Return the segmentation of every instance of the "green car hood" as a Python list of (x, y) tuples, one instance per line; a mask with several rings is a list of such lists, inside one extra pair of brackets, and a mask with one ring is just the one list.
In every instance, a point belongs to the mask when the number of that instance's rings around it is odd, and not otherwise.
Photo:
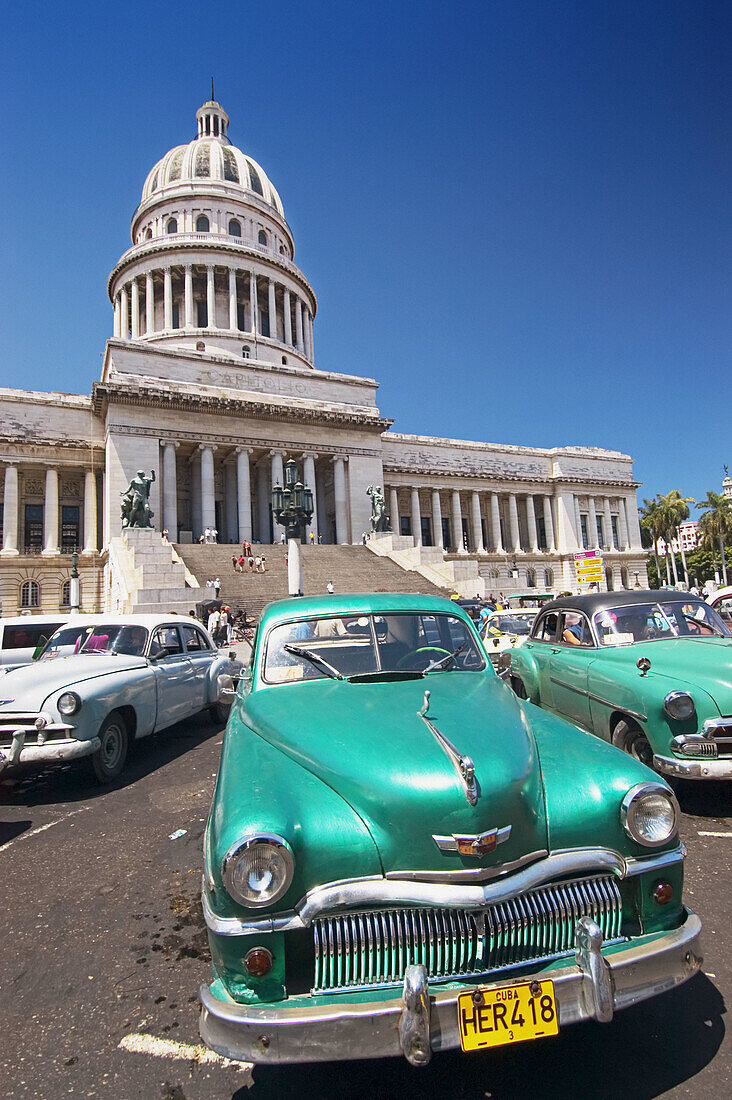
[[(384, 870), (468, 870), (508, 862), (547, 847), (547, 824), (536, 748), (526, 720), (513, 693), (491, 674), (449, 671), (414, 680), (356, 683), (326, 679), (253, 691), (246, 701), (246, 723), (258, 734), (336, 791), (364, 821), (378, 847)], [(432, 837), (479, 833), (511, 826), (510, 838), (482, 858), (442, 852)], [(446, 738), (473, 760), (479, 795), (475, 806), (470, 805), (455, 766), (419, 713), (427, 688), (431, 693), (428, 717)]]
[(692, 695), (699, 690), (706, 692), (715, 703), (722, 715), (732, 715), (732, 639), (720, 637), (702, 638), (684, 638), (643, 642), (601, 651), (592, 665), (590, 673), (590, 686), (598, 687), (606, 675), (614, 682), (620, 669), (627, 669), (628, 675), (638, 678), (638, 688), (643, 684), (635, 663), (640, 657), (647, 657), (652, 666), (645, 679), (649, 688), (655, 678), (660, 676), (667, 680), (675, 680), (678, 690), (688, 690)]

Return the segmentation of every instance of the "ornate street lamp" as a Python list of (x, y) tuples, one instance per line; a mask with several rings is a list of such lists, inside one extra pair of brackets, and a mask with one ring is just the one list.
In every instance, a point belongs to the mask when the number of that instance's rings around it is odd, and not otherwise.
[(291, 596), (303, 596), (303, 588), (301, 543), (313, 513), (313, 496), (312, 489), (302, 483), (298, 477), (297, 465), (293, 458), (285, 462), (284, 475), (285, 487), (276, 482), (272, 490), (272, 512), (277, 523), (285, 527), (288, 543), (288, 591)]
[(72, 614), (78, 614), (80, 610), (80, 585), (78, 569), (78, 564), (79, 560), (78, 553), (74, 551), (71, 556), (71, 568), (70, 591), (69, 595), (70, 599), (70, 606)]

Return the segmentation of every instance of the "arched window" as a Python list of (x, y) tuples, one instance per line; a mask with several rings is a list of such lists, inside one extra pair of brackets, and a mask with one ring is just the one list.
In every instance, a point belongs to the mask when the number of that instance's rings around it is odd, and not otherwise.
[(260, 230), (258, 234), (258, 243), (262, 245), (266, 246), (268, 242), (266, 233), (264, 230)]
[(280, 245), (279, 249), (279, 253), (282, 255), (287, 255), (286, 248), (282, 245)]
[(614, 586), (613, 573), (612, 568), (605, 568), (605, 576), (607, 591), (609, 592), (614, 590)]
[(554, 577), (553, 570), (547, 567), (544, 571), (544, 584), (547, 589), (552, 588), (554, 583)]
[(263, 197), (263, 188), (258, 174), (251, 163), (247, 162), (249, 167), (250, 185), (251, 190)]
[(526, 583), (527, 587), (532, 588), (536, 588), (536, 574), (533, 569), (527, 568), (526, 573)]
[(172, 218), (168, 221), (166, 229), (167, 234), (173, 234), (177, 233), (178, 229), (177, 220), (176, 218)]
[(210, 148), (208, 144), (204, 143), (198, 147), (195, 163), (195, 176), (198, 178), (205, 178), (210, 177)]
[(152, 237), (152, 228), (148, 227), (145, 232), (145, 239), (149, 241)]
[(624, 589), (630, 589), (629, 574), (628, 568), (625, 566), (621, 566), (621, 584)]
[(40, 586), (36, 581), (29, 580), (22, 584), (20, 592), (20, 604), (21, 608), (40, 608)]
[(287, 357), (284, 355), (283, 355), (281, 360), (282, 364), (283, 365), (287, 365)]
[(196, 232), (201, 232), (206, 233), (210, 231), (210, 225), (208, 217), (204, 215), (199, 215), (196, 220)]
[(182, 163), (183, 157), (183, 150), (177, 150), (176, 152), (170, 161), (168, 171), (168, 181), (173, 181), (179, 179), (181, 176)]
[(67, 580), (62, 584), (61, 595), (61, 600), (60, 604), (61, 608), (69, 608), (71, 605), (71, 580)]
[(233, 182), (239, 182), (239, 174), (235, 156), (231, 149), (223, 148), (224, 170), (224, 179)]
[(247, 344), (242, 347), (242, 358), (246, 359), (250, 358), (250, 348)]
[(232, 236), (241, 237), (242, 233), (241, 226), (239, 222), (235, 219), (231, 219), (228, 224), (228, 233)]

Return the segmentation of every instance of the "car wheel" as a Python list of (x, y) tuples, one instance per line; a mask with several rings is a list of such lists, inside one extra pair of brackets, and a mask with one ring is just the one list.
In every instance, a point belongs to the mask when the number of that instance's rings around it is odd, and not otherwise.
[(229, 704), (218, 702), (210, 706), (209, 711), (211, 719), (215, 722), (223, 724), (227, 723), (231, 708), (231, 704)]
[(645, 735), (637, 725), (627, 720), (620, 720), (613, 730), (612, 743), (636, 759), (650, 767), (653, 763), (653, 751)]
[(91, 763), (95, 777), (101, 783), (111, 782), (122, 773), (127, 757), (129, 737), (126, 724), (122, 716), (118, 713), (114, 712), (105, 719), (99, 731), (100, 747), (91, 757)]
[(524, 684), (520, 678), (515, 676), (511, 678), (511, 685), (518, 698), (523, 699), (527, 699), (528, 697)]

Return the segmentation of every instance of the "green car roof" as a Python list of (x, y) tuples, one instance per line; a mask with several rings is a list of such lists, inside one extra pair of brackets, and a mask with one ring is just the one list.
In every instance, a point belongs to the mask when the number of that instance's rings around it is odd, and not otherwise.
[(261, 617), (261, 628), (268, 628), (277, 622), (314, 618), (332, 615), (419, 611), (430, 613), (446, 613), (458, 617), (472, 625), (472, 620), (455, 602), (447, 598), (419, 594), (386, 592), (382, 593), (341, 594), (289, 598), (273, 602), (266, 606)]

